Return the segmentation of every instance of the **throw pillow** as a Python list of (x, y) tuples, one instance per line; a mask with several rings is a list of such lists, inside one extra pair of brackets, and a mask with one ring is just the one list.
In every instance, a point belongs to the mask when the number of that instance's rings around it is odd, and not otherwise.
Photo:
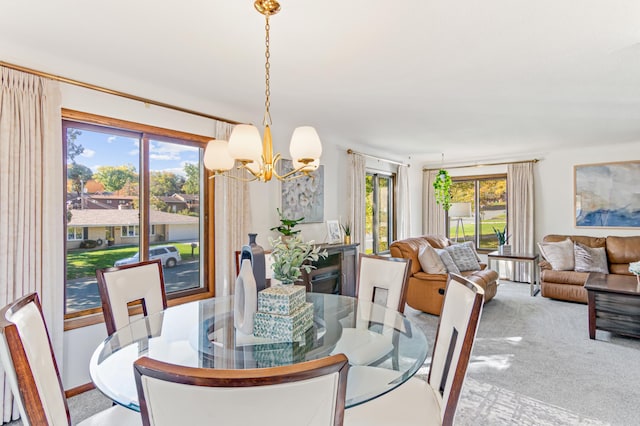
[(469, 271), (480, 270), (480, 266), (473, 249), (469, 245), (465, 244), (454, 244), (445, 248), (452, 258), (455, 264), (460, 271)]
[(434, 248), (428, 245), (420, 249), (418, 259), (423, 271), (424, 272), (430, 274), (446, 274), (447, 270), (439, 255), (436, 252)]
[(606, 274), (609, 274), (606, 251), (604, 247), (597, 248), (593, 248), (580, 243), (574, 243), (575, 267), (575, 271), (584, 272), (598, 272)]
[(558, 242), (545, 242), (537, 244), (543, 256), (551, 265), (553, 270), (574, 270), (575, 265), (573, 243), (568, 237), (566, 240)]
[(467, 241), (459, 244), (464, 245), (466, 245), (470, 247), (472, 249), (477, 261), (480, 262), (481, 262), (481, 260), (477, 253), (474, 242), (472, 241)]
[(459, 269), (456, 265), (451, 257), (451, 255), (444, 249), (434, 249), (440, 257), (447, 270), (447, 272), (452, 273), (460, 274), (460, 270)]

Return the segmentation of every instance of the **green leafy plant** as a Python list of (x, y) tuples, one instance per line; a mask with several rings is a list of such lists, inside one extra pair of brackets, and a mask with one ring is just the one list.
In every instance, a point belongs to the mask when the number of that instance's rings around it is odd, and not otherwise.
[(273, 232), (274, 230), (280, 232), (284, 236), (292, 236), (297, 234), (301, 231), (292, 229), (297, 225), (304, 220), (304, 216), (298, 219), (286, 219), (278, 207), (277, 209), (278, 215), (279, 215), (281, 224), (275, 227), (270, 228)]
[(449, 210), (451, 206), (451, 190), (452, 180), (447, 171), (443, 169), (440, 169), (437, 174), (435, 179), (433, 185), (435, 192), (435, 196), (437, 204), (441, 205), (445, 211)]
[(511, 236), (506, 234), (506, 226), (501, 232), (500, 230), (495, 228), (496, 227), (492, 227), (494, 232), (497, 236), (499, 245), (505, 245), (510, 237)]
[(340, 225), (344, 232), (345, 236), (350, 236), (351, 231), (350, 230), (350, 225), (349, 223), (345, 223)]
[(319, 246), (314, 246), (313, 241), (305, 242), (298, 237), (294, 237), (284, 240), (280, 236), (276, 240), (269, 239), (272, 248), (271, 257), (273, 261), (272, 266), (274, 278), (278, 279), (284, 284), (292, 284), (300, 279), (303, 268), (307, 273), (316, 268), (309, 262), (314, 262), (322, 258), (326, 258), (327, 254), (326, 250), (321, 250)]

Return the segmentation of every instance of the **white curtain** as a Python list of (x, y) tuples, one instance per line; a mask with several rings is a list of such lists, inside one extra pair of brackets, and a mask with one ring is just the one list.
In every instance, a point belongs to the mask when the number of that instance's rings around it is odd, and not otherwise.
[[(62, 361), (64, 289), (64, 236), (62, 223), (64, 219), (63, 156), (61, 136), (61, 97), (58, 83), (29, 74), (0, 67), (0, 306), (4, 306), (25, 294), (35, 292), (39, 294), (53, 347), (60, 366)], [(4, 422), (17, 418), (17, 414), (6, 382), (0, 387), (1, 417)], [(0, 380), (5, 381), (3, 371)]]
[[(522, 163), (511, 164), (508, 166), (507, 183), (507, 206), (508, 216), (507, 231), (511, 236), (512, 251), (519, 253), (534, 253), (534, 185), (533, 162)], [(519, 262), (514, 265), (514, 281), (529, 281), (531, 271), (528, 264), (522, 264)]]
[[(242, 245), (248, 243), (248, 230), (250, 226), (250, 201), (248, 183), (240, 180), (220, 176), (215, 178), (214, 192), (215, 204), (214, 212), (215, 216), (215, 288), (216, 296), (225, 296), (233, 293), (235, 280), (235, 261), (234, 252), (241, 249)], [(216, 121), (215, 139), (228, 141), (229, 137), (234, 126), (228, 123)], [(237, 177), (243, 176), (241, 170), (233, 169), (228, 173)]]
[(359, 250), (363, 253), (365, 249), (364, 245), (365, 235), (365, 201), (366, 193), (365, 182), (366, 176), (365, 157), (356, 153), (351, 154), (351, 162), (349, 186), (350, 212), (349, 219), (352, 224), (351, 237), (352, 235), (352, 243), (356, 243), (360, 244)]
[(423, 234), (428, 235), (446, 236), (445, 211), (440, 205), (436, 203), (435, 192), (433, 184), (438, 172), (437, 170), (426, 170), (423, 174)]
[(396, 206), (397, 216), (397, 239), (400, 240), (410, 237), (410, 206), (409, 189), (408, 166), (400, 165), (397, 172), (397, 202)]

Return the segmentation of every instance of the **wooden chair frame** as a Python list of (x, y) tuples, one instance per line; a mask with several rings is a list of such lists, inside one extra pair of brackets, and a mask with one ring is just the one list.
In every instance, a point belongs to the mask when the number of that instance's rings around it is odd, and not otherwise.
[[(482, 292), (478, 292), (478, 287), (462, 276), (455, 274), (449, 273), (450, 281), (447, 286), (447, 292), (452, 281), (464, 286), (474, 293), (474, 299), (470, 317), (461, 350), (459, 359), (457, 363), (448, 399), (445, 404), (443, 418), (443, 425), (452, 425), (464, 381), (470, 358), (483, 303), (484, 295)], [(440, 323), (439, 322), (435, 340), (433, 354), (438, 348), (439, 341)], [(432, 370), (430, 368), (427, 380), (430, 384)], [(445, 292), (445, 304), (446, 302), (446, 290)]]
[[(167, 309), (167, 300), (166, 296), (162, 263), (160, 259), (155, 259), (117, 267), (112, 267), (100, 269), (96, 271), (97, 282), (102, 304), (102, 308), (108, 335), (110, 336), (117, 330), (107, 283), (105, 276), (112, 272), (120, 271), (147, 265), (155, 264), (157, 265), (160, 282), (162, 298), (163, 309)], [(132, 301), (128, 303), (134, 303), (139, 301), (142, 306), (142, 312), (144, 316), (148, 315), (146, 304), (144, 298), (137, 301)]]
[(401, 293), (398, 307), (397, 308), (397, 312), (404, 313), (407, 295), (408, 282), (410, 274), (411, 266), (411, 259), (390, 257), (375, 255), (368, 255), (360, 252), (359, 257), (359, 261), (356, 292), (356, 297), (359, 297), (360, 285), (360, 274), (362, 263), (363, 258), (377, 259), (385, 261), (406, 263)]
[(343, 426), (348, 371), (349, 367), (348, 360), (343, 353), (302, 363), (279, 367), (261, 368), (241, 370), (210, 369), (180, 366), (145, 357), (138, 359), (134, 364), (135, 379), (139, 397), (140, 410), (144, 426), (150, 426), (149, 409), (143, 390), (142, 377), (143, 375), (170, 382), (195, 386), (218, 387), (244, 387), (263, 386), (281, 384), (310, 379), (337, 372), (339, 373), (337, 396), (338, 396), (334, 414), (334, 426)]
[[(33, 425), (47, 425), (48, 421), (39, 393), (17, 326), (12, 322), (6, 319), (8, 314), (12, 315), (31, 303), (35, 303), (40, 313), (48, 337), (49, 333), (43, 316), (40, 302), (37, 293), (31, 293), (18, 299), (13, 303), (0, 310), (0, 331), (4, 336), (17, 378), (19, 395), (15, 396), (20, 398), (29, 423)], [(59, 371), (50, 339), (48, 338), (49, 348), (56, 374), (69, 426), (71, 424), (71, 419)]]

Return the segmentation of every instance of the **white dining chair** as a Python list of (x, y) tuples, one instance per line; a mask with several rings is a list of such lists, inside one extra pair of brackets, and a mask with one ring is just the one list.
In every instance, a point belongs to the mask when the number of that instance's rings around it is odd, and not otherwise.
[[(363, 301), (355, 312), (355, 317), (342, 320), (342, 334), (332, 353), (344, 353), (348, 358), (351, 365), (369, 365), (384, 359), (393, 352), (398, 342), (393, 341), (394, 330), (397, 326), (398, 312), (403, 313), (406, 300), (406, 292), (411, 264), (411, 259), (385, 257), (360, 254), (356, 295), (359, 301)], [(398, 360), (394, 360), (394, 366)], [(380, 305), (380, 309), (375, 308)]]
[[(345, 414), (345, 426), (430, 425), (453, 425), (457, 405), (463, 385), (481, 314), (484, 292), (482, 288), (461, 276), (451, 273), (446, 290), (428, 377), (426, 381), (414, 377), (386, 394), (366, 403), (349, 409)], [(367, 376), (379, 374), (393, 374), (393, 372), (373, 367), (363, 367), (368, 369)]]
[(129, 324), (130, 320), (129, 303), (138, 301), (142, 307), (142, 314), (146, 316), (163, 311), (167, 306), (163, 272), (161, 260), (145, 261), (133, 264), (96, 270), (97, 281), (102, 304), (102, 308), (108, 335), (112, 335), (115, 331)]
[[(0, 331), (2, 335), (0, 342), (0, 357), (14, 395), (18, 400), (18, 405), (23, 424), (30, 425), (68, 425), (72, 424), (66, 399), (55, 358), (37, 294), (32, 292), (0, 310)], [(140, 414), (119, 406), (114, 406), (79, 423), (73, 423), (79, 426), (115, 425), (124, 426), (142, 425)]]
[(349, 367), (346, 357), (342, 354), (287, 366), (241, 370), (237, 369), (227, 370), (179, 366), (144, 357), (135, 362), (134, 370), (143, 424), (147, 426), (172, 426), (187, 423), (191, 426), (218, 424), (222, 425), (339, 426), (343, 424), (347, 379)]

